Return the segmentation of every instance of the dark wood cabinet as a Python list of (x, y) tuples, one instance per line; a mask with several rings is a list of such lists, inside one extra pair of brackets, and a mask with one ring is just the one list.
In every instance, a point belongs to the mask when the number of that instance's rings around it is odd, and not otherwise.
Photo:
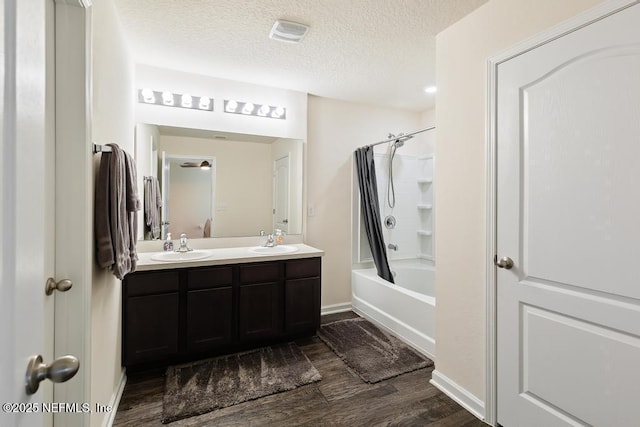
[(222, 354), (314, 334), (320, 323), (321, 259), (317, 257), (299, 259), (206, 267), (184, 268), (169, 270), (138, 272), (127, 275), (124, 281), (123, 298), (123, 338), (122, 363), (129, 368), (137, 369), (155, 365), (163, 365)]
[(123, 354), (123, 364), (128, 365), (153, 362), (170, 358), (178, 354), (179, 348), (179, 283), (178, 274), (174, 272), (162, 273), (153, 272), (148, 274), (132, 276), (128, 279), (124, 292), (123, 305), (123, 315), (127, 323), (123, 329)]
[(321, 265), (320, 258), (311, 258), (313, 259), (294, 260), (286, 261), (285, 266), (284, 300), (284, 321), (285, 333), (292, 334), (300, 333), (305, 331), (314, 332), (320, 324), (320, 312), (321, 282), (320, 278), (321, 272)]
[(218, 268), (209, 268), (187, 271), (186, 324), (186, 346), (189, 353), (205, 352), (217, 348), (222, 348), (231, 344), (233, 340), (233, 276), (231, 267), (220, 267)]
[(246, 342), (265, 340), (280, 335), (282, 329), (280, 320), (281, 316), (280, 313), (279, 289), (281, 285), (275, 282), (246, 285), (239, 286), (239, 341)]
[(238, 324), (239, 328), (239, 341), (244, 342), (260, 341), (278, 336), (282, 333), (281, 296), (282, 262), (265, 262), (239, 265), (239, 294), (238, 298), (239, 314)]
[(285, 310), (284, 314), (285, 324), (285, 332), (290, 333), (295, 333), (307, 331), (315, 331), (320, 320), (320, 311), (318, 310), (320, 297), (320, 278), (310, 278), (306, 279), (287, 280), (285, 283)]

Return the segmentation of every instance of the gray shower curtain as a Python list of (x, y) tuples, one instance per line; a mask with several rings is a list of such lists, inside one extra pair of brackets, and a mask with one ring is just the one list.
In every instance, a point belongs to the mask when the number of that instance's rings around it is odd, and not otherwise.
[(377, 190), (377, 185), (372, 146), (358, 148), (355, 152), (356, 166), (359, 184), (362, 215), (367, 236), (378, 275), (389, 282), (394, 283), (393, 277), (388, 262), (387, 255), (382, 232), (382, 224), (379, 207), (379, 202)]

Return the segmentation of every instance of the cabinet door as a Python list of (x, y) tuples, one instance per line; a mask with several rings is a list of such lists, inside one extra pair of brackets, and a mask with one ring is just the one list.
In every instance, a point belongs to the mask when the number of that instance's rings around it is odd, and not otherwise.
[(192, 354), (220, 348), (231, 344), (233, 337), (234, 314), (233, 309), (233, 272), (230, 266), (191, 269), (187, 271), (186, 334), (187, 352)]
[(222, 347), (231, 344), (233, 336), (233, 315), (232, 286), (189, 291), (187, 295), (187, 348), (189, 353), (209, 350)]
[(144, 362), (157, 362), (166, 360), (179, 353), (179, 274), (173, 270), (168, 272), (147, 272), (133, 273), (125, 278), (123, 294), (123, 337), (122, 360), (123, 365), (128, 366)]
[(285, 332), (289, 334), (308, 331), (313, 333), (320, 326), (320, 277), (302, 279), (290, 280), (285, 281)]
[(280, 291), (280, 283), (276, 282), (264, 283), (246, 285), (239, 286), (239, 338), (241, 342), (255, 341), (269, 338), (277, 336), (281, 334)]
[(124, 331), (123, 364), (127, 366), (142, 362), (149, 362), (165, 360), (178, 353), (179, 317), (179, 296), (177, 292), (163, 294), (129, 297), (126, 302)]

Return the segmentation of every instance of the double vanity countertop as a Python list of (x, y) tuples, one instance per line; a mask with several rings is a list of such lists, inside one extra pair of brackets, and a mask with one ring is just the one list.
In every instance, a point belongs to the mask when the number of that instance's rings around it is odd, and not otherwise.
[(174, 252), (139, 252), (136, 271), (146, 271), (194, 267), (235, 264), (257, 262), (317, 257), (325, 255), (323, 251), (304, 244), (287, 244), (270, 248), (261, 246), (206, 249), (197, 249), (183, 254)]

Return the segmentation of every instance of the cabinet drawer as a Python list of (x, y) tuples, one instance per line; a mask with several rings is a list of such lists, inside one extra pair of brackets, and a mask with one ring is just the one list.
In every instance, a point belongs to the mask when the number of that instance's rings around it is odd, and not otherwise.
[(217, 268), (209, 268), (193, 270), (188, 270), (188, 290), (206, 289), (223, 286), (230, 286), (233, 280), (232, 267), (219, 267)]
[(179, 273), (176, 271), (170, 271), (168, 272), (159, 272), (141, 273), (130, 275), (125, 278), (127, 296), (139, 296), (165, 293), (178, 291), (179, 285)]
[(303, 259), (286, 261), (285, 270), (286, 278), (289, 279), (305, 278), (310, 277), (319, 277), (321, 273), (321, 258), (310, 258), (308, 259)]
[(242, 265), (239, 268), (239, 279), (241, 284), (276, 282), (280, 277), (280, 262), (265, 262), (265, 263)]

